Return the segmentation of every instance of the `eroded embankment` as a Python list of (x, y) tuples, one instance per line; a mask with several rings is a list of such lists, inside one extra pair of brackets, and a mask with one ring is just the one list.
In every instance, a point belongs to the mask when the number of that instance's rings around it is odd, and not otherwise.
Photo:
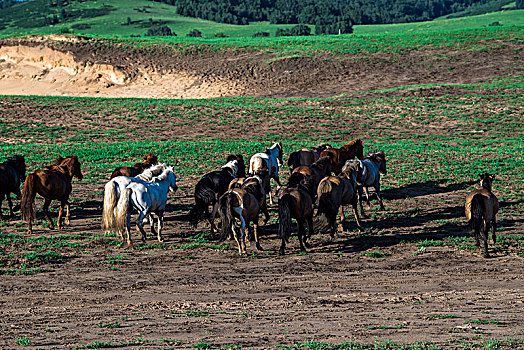
[(299, 57), (282, 57), (275, 53), (233, 48), (213, 49), (206, 45), (180, 48), (176, 46), (152, 45), (141, 48), (116, 41), (69, 36), (49, 36), (12, 40), (0, 40), (0, 94), (23, 95), (51, 95), (129, 97), (200, 98), (229, 96), (304, 97), (321, 97), (414, 84), (472, 83), (498, 76), (514, 76), (523, 73), (512, 43), (486, 51), (445, 51), (441, 49), (398, 53), (387, 53), (331, 55), (326, 53)]

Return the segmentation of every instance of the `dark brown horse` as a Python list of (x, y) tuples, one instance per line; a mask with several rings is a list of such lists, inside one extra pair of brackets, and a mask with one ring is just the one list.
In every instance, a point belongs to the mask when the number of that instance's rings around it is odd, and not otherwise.
[(14, 193), (19, 199), (21, 195), (20, 184), (25, 178), (26, 166), (24, 156), (16, 155), (6, 161), (0, 164), (0, 219), (2, 219), (2, 211), (1, 209), (4, 196), (7, 197), (10, 213), (10, 217), (14, 216), (10, 194), (10, 193)]
[(118, 176), (135, 177), (141, 173), (147, 168), (157, 163), (158, 161), (158, 157), (154, 155), (151, 151), (148, 155), (144, 156), (144, 162), (137, 163), (131, 167), (127, 167), (127, 166), (116, 168), (111, 175), (110, 179)]
[(268, 188), (270, 179), (269, 176), (269, 172), (266, 168), (258, 171), (258, 173), (254, 175), (249, 175), (247, 178), (245, 177), (234, 179), (231, 182), (228, 189), (231, 190), (235, 188), (239, 188), (244, 189), (253, 194), (259, 201), (260, 210), (264, 213), (265, 218), (264, 225), (268, 222), (270, 218), (267, 205), (266, 194), (266, 189)]
[(322, 231), (329, 230), (332, 238), (334, 238), (337, 231), (336, 219), (337, 211), (340, 210), (341, 222), (345, 220), (343, 209), (344, 204), (351, 204), (353, 208), (353, 212), (360, 232), (361, 230), (357, 208), (358, 202), (357, 179), (356, 180), (358, 170), (356, 165), (350, 164), (345, 169), (345, 171), (338, 176), (330, 176), (323, 179), (318, 186), (317, 193), (319, 201), (317, 215), (316, 228)]
[(338, 148), (329, 148), (321, 152), (320, 156), (323, 157), (327, 156), (330, 157), (332, 164), (332, 170), (336, 176), (342, 171), (342, 168), (347, 160), (352, 159), (356, 157), (359, 159), (363, 159), (363, 142), (359, 139), (355, 139), (350, 142), (337, 149)]
[(480, 249), (480, 238), (482, 238), (484, 246), (483, 251), (483, 257), (489, 258), (488, 245), (489, 228), (492, 227), (492, 237), (493, 243), (496, 243), (496, 217), (499, 207), (499, 203), (497, 198), (492, 192), (492, 183), (496, 176), (486, 173), (480, 175), (481, 180), (480, 182), (482, 187), (471, 192), (467, 195), (465, 205), (465, 211), (466, 217), (474, 232), (476, 244), (476, 248)]
[(49, 227), (53, 230), (54, 226), (49, 213), (49, 206), (52, 200), (60, 200), (60, 208), (58, 218), (58, 228), (62, 230), (62, 225), (61, 221), (63, 214), (64, 206), (66, 210), (65, 224), (69, 224), (70, 213), (68, 199), (72, 189), (72, 177), (82, 180), (83, 176), (81, 172), (79, 160), (77, 156), (67, 156), (66, 158), (58, 157), (56, 161), (45, 169), (39, 169), (32, 172), (26, 177), (21, 202), (21, 208), (22, 218), (28, 222), (28, 234), (32, 234), (32, 221), (35, 217), (33, 206), (36, 192), (44, 198), (43, 211), (49, 223)]
[(328, 148), (331, 148), (331, 145), (325, 144), (321, 144), (321, 145), (314, 147), (310, 149), (303, 149), (293, 152), (289, 155), (288, 162), (288, 166), (291, 173), (298, 167), (303, 166), (307, 166), (311, 165), (319, 159), (321, 152)]
[[(313, 199), (310, 194), (312, 190), (313, 185), (309, 178), (298, 172), (295, 172), (290, 176), (287, 187), (282, 192), (279, 197), (278, 205), (279, 209), (279, 236), (282, 241), (279, 251), (281, 255), (285, 254), (286, 241), (288, 244), (290, 235), (291, 237), (292, 225), (291, 219), (293, 218), (297, 221), (299, 242), (301, 251), (306, 251), (306, 247), (310, 248), (310, 244), (306, 241), (313, 233)], [(306, 235), (305, 226), (306, 221), (308, 225), (308, 235)]]
[(318, 185), (323, 178), (331, 174), (331, 161), (329, 157), (322, 157), (309, 166), (301, 166), (294, 169), (293, 173), (299, 173), (310, 179), (311, 183), (309, 187), (310, 187), (312, 191), (311, 195), (316, 197), (316, 193)]

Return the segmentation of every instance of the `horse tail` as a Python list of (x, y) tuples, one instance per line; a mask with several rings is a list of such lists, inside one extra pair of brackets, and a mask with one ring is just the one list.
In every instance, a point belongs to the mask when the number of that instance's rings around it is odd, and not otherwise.
[(130, 203), (130, 199), (132, 191), (128, 187), (122, 191), (122, 192), (118, 201), (116, 211), (115, 223), (115, 227), (118, 232), (123, 233), (126, 231), (127, 225), (128, 220), (127, 219), (129, 212)]
[(471, 205), (471, 215), (470, 224), (473, 230), (477, 231), (482, 229), (486, 218), (486, 209), (484, 203), (483, 197), (481, 194), (477, 194), (472, 198)]
[(252, 159), (251, 159), (249, 171), (250, 174), (254, 174), (261, 170), (265, 167), (265, 163), (263, 159), (261, 157), (257, 156)]
[(218, 209), (222, 224), (220, 238), (221, 240), (225, 240), (230, 236), (232, 232), (231, 223), (233, 217), (232, 212), (232, 208), (233, 204), (232, 203), (233, 194), (230, 190), (223, 195), (219, 198), (218, 203)]
[(189, 220), (192, 226), (196, 227), (200, 219), (201, 214), (203, 213), (208, 206), (216, 202), (217, 198), (217, 194), (215, 192), (212, 187), (212, 182), (207, 177), (203, 177), (196, 185), (194, 195), (195, 200), (195, 204), (188, 214)]
[(320, 231), (325, 231), (332, 227), (335, 222), (338, 209), (338, 204), (333, 202), (332, 195), (332, 184), (328, 181), (323, 181), (319, 184), (318, 191), (319, 196), (319, 201), (317, 215), (315, 222), (315, 228)]
[(290, 208), (290, 202), (291, 202), (289, 193), (284, 193), (279, 199), (278, 203), (279, 209), (279, 236), (282, 240), (287, 242), (291, 234), (292, 226)]
[(35, 174), (31, 173), (26, 177), (24, 185), (23, 192), (21, 200), (21, 209), (22, 219), (26, 221), (30, 220), (35, 219), (35, 214), (33, 208), (34, 200), (36, 195), (35, 186)]
[(115, 207), (117, 206), (118, 198), (117, 185), (114, 181), (110, 181), (105, 185), (104, 192), (103, 210), (102, 217), (101, 228), (107, 232), (111, 232), (111, 231), (115, 226)]
[(288, 163), (287, 163), (291, 173), (292, 173), (294, 169), (300, 165), (298, 161), (299, 161), (299, 156), (298, 152), (294, 152), (290, 154), (288, 159)]

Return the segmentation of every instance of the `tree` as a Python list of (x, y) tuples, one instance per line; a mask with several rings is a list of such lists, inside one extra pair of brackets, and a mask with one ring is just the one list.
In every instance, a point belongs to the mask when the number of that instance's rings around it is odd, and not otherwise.
[(192, 30), (185, 36), (190, 37), (202, 37), (202, 33), (199, 30), (195, 29), (193, 30)]
[(177, 36), (167, 25), (164, 25), (160, 26), (151, 28), (146, 32), (145, 36)]

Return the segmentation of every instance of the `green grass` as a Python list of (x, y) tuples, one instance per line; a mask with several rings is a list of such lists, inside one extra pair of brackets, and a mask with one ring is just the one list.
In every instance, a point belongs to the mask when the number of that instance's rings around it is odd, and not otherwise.
[[(273, 37), (277, 28), (287, 28), (293, 25), (272, 25), (267, 22), (252, 23), (246, 26), (225, 24), (177, 15), (173, 6), (144, 0), (134, 0), (131, 7), (127, 0), (111, 0), (105, 12), (100, 10), (104, 8), (102, 3), (93, 1), (75, 2), (65, 7), (69, 13), (77, 10), (77, 15), (65, 22), (54, 25), (42, 25), (42, 13), (57, 13), (57, 8), (49, 8), (43, 0), (36, 1), (0, 11), (0, 23), (7, 27), (0, 31), (0, 35), (9, 35), (46, 34), (59, 33), (65, 29), (74, 33), (84, 35), (128, 38), (132, 35), (144, 35), (150, 25), (150, 20), (168, 25), (179, 36), (183, 37), (194, 28), (200, 30), (205, 38), (212, 38), (218, 33), (223, 33), (230, 37), (252, 37), (255, 32), (269, 32)], [(385, 33), (405, 33), (455, 29), (476, 28), (487, 26), (495, 21), (505, 25), (524, 25), (524, 10), (515, 10), (490, 13), (462, 18), (452, 19), (440, 19), (424, 22), (400, 24), (374, 25), (354, 25), (354, 34)], [(131, 25), (126, 24), (128, 16), (132, 21)], [(219, 39), (226, 42), (231, 39)], [(262, 41), (268, 40), (262, 37)]]

